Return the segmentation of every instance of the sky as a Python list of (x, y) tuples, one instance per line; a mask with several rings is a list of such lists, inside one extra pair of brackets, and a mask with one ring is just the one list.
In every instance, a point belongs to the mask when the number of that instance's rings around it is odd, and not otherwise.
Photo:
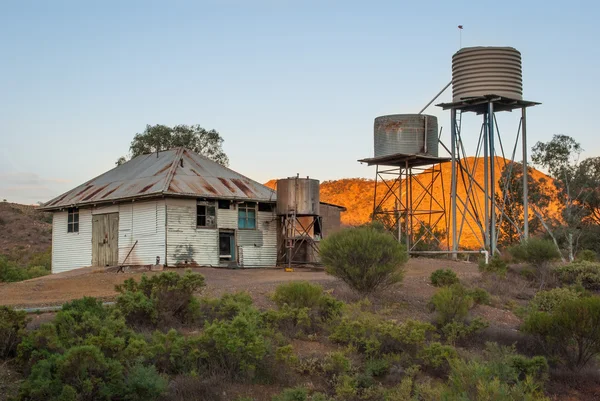
[[(582, 144), (584, 157), (600, 156), (595, 102), (600, 89), (600, 23), (600, 3), (593, 1), (411, 1), (232, 1), (14, 1), (0, 0), (0, 199), (29, 204), (50, 199), (114, 167), (117, 157), (127, 154), (132, 137), (148, 124), (197, 124), (221, 133), (231, 168), (259, 182), (298, 174), (324, 180), (354, 177), (374, 178), (375, 168), (360, 164), (356, 160), (373, 156), (373, 119), (379, 115), (416, 113), (451, 80), (451, 58), (461, 45), (457, 25), (463, 25), (462, 46), (513, 46), (523, 54), (524, 99), (543, 103), (527, 111), (529, 147), (558, 133), (572, 136)], [(463, 139), (469, 155), (474, 153), (481, 120), (472, 114), (464, 119)], [(499, 113), (498, 126), (509, 150), (518, 126), (517, 113)], [(432, 105), (425, 113), (436, 115), (443, 130), (442, 141), (449, 142), (450, 113)], [(449, 88), (435, 103), (451, 101)]]

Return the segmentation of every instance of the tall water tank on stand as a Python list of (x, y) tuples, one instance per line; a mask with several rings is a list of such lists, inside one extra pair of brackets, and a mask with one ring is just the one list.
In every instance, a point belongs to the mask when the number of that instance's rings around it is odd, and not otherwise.
[(307, 178), (291, 177), (292, 178), (279, 179), (276, 186), (277, 196), (277, 205), (276, 209), (278, 215), (286, 215), (294, 213), (297, 216), (304, 216), (319, 215), (320, 211), (319, 207), (320, 203), (320, 197), (319, 180)]
[(377, 117), (374, 122), (374, 154), (375, 158), (397, 154), (420, 154), (437, 157), (438, 155), (438, 122), (435, 116), (419, 114), (397, 114)]

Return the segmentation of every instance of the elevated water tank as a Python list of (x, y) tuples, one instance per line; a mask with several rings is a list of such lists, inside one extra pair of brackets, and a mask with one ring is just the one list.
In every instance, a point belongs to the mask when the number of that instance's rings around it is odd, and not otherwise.
[(438, 157), (438, 125), (436, 116), (417, 114), (399, 114), (397, 115), (389, 115), (377, 117), (374, 122), (374, 156), (379, 157), (391, 155), (399, 153), (408, 154), (422, 154)]
[(453, 103), (470, 98), (491, 95), (496, 95), (518, 100), (523, 100), (521, 53), (512, 47), (468, 47), (461, 49), (452, 56), (452, 73)]
[(319, 180), (307, 178), (291, 177), (292, 178), (279, 179), (276, 186), (277, 196), (277, 215), (285, 215), (295, 211), (296, 215), (300, 216), (305, 215), (319, 215), (320, 193)]

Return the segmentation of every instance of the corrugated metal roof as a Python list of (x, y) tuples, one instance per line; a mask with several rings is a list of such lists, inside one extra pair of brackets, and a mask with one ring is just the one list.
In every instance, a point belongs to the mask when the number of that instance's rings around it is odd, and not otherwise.
[(275, 191), (211, 160), (187, 149), (179, 148), (161, 152), (139, 156), (47, 202), (41, 209), (50, 210), (68, 207), (163, 195), (184, 196), (263, 201), (276, 201)]

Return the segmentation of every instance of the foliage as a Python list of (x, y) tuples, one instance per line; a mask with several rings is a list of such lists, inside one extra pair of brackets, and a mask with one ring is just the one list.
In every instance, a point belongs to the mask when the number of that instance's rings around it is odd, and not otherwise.
[(596, 262), (580, 261), (555, 268), (554, 271), (560, 281), (564, 284), (575, 285), (579, 285), (588, 290), (593, 290), (595, 291), (600, 290), (600, 263)]
[(468, 339), (482, 330), (488, 327), (489, 325), (486, 321), (478, 317), (467, 324), (459, 321), (451, 321), (440, 328), (442, 333), (447, 342), (453, 345), (460, 341)]
[[(199, 125), (177, 125), (173, 127), (158, 124), (153, 126), (147, 125), (143, 133), (137, 133), (132, 140), (130, 147), (131, 158), (141, 155), (170, 149), (180, 147), (184, 147), (202, 155), (222, 165), (227, 166), (229, 162), (227, 155), (223, 151), (222, 147), (224, 140), (217, 131), (213, 130), (208, 131)], [(119, 165), (126, 161), (125, 157), (120, 157), (116, 164)]]
[(215, 320), (230, 320), (242, 311), (252, 306), (253, 302), (249, 294), (245, 292), (238, 292), (240, 293), (229, 294), (225, 294), (219, 298), (201, 298), (199, 301), (199, 319), (203, 321), (213, 322)]
[[(17, 263), (8, 259), (7, 257), (0, 255), (0, 282), (16, 282), (30, 279), (50, 274), (50, 269), (44, 265), (40, 266), (36, 265), (29, 265), (25, 267), (21, 266)], [(43, 263), (39, 259), (38, 262)]]
[(578, 371), (587, 365), (590, 360), (600, 354), (600, 297), (586, 297), (567, 300), (561, 303), (550, 312), (533, 312), (528, 315), (521, 329), (525, 332), (535, 336), (548, 355), (557, 358), (571, 370)]
[(408, 256), (404, 247), (396, 241), (392, 235), (382, 231), (373, 226), (361, 226), (363, 227), (345, 229), (332, 234), (320, 243), (320, 255), (328, 273), (344, 281), (354, 290), (363, 294), (368, 294), (383, 289), (401, 281), (403, 277), (402, 265), (406, 262)]
[(559, 258), (560, 254), (552, 241), (536, 238), (530, 238), (520, 244), (510, 248), (509, 250), (513, 257), (517, 260), (525, 262), (535, 268), (535, 273), (540, 283), (540, 287), (543, 288), (546, 282), (549, 271), (549, 267), (551, 262)]
[(28, 321), (26, 312), (20, 311), (15, 311), (14, 309), (4, 306), (0, 306), (0, 359), (4, 359), (16, 356), (17, 347), (20, 342)]
[(285, 389), (282, 393), (273, 397), (271, 401), (333, 401), (325, 395), (321, 393), (314, 393), (309, 395), (309, 391), (305, 388), (301, 387), (297, 387), (295, 388)]
[(346, 357), (344, 353), (339, 351), (327, 353), (323, 363), (323, 368), (324, 372), (337, 375), (349, 372), (351, 368), (351, 361)]
[(447, 369), (450, 361), (459, 358), (456, 349), (452, 346), (448, 345), (444, 345), (439, 342), (432, 342), (432, 343), (422, 348), (419, 352), (418, 357), (422, 362), (424, 366), (435, 369), (439, 369), (445, 366)]
[[(513, 245), (519, 243), (521, 239), (521, 234), (515, 227), (524, 227), (523, 180), (523, 164), (516, 162), (509, 162), (503, 167), (499, 181), (500, 192), (495, 194), (496, 202), (499, 208), (503, 211), (503, 215), (498, 216), (499, 226), (499, 236), (498, 240), (499, 244), (506, 246)], [(528, 167), (528, 195), (529, 205), (533, 204), (538, 210), (547, 208), (551, 201), (551, 197), (545, 187), (549, 184), (545, 178), (534, 179), (533, 168)], [(534, 213), (530, 213), (528, 220), (530, 233), (536, 233), (540, 231), (542, 227), (540, 221)]]
[(529, 303), (528, 307), (529, 311), (544, 312), (551, 312), (566, 301), (574, 300), (579, 298), (583, 295), (581, 293), (569, 288), (555, 288), (547, 291), (538, 291)]
[(187, 270), (183, 276), (175, 272), (166, 272), (150, 277), (143, 275), (139, 283), (132, 279), (128, 279), (121, 285), (116, 285), (116, 291), (120, 293), (116, 301), (117, 308), (121, 311), (130, 325), (137, 325), (141, 326), (165, 324), (173, 322), (186, 323), (194, 320), (199, 314), (199, 305), (193, 294), (204, 286), (204, 276)]
[(490, 295), (485, 289), (479, 288), (469, 289), (468, 293), (476, 304), (490, 305), (491, 299)]
[(459, 283), (459, 279), (455, 272), (450, 269), (438, 269), (431, 274), (430, 279), (432, 284), (436, 287), (443, 287), (448, 286)]
[(488, 263), (485, 263), (485, 259), (480, 259), (479, 264), (479, 270), (482, 272), (495, 274), (502, 277), (505, 277), (508, 269), (507, 263), (496, 253), (489, 261)]
[(304, 308), (302, 307), (313, 308), (319, 306), (323, 293), (323, 289), (318, 285), (310, 283), (306, 281), (297, 281), (279, 285), (276, 289), (272, 297), (273, 301), (279, 306), (283, 306), (285, 304), (295, 308)]
[(390, 368), (390, 361), (385, 358), (371, 358), (366, 361), (365, 366), (365, 373), (373, 377), (381, 377), (385, 376), (388, 372)]
[(125, 380), (124, 387), (125, 385), (124, 400), (137, 401), (154, 400), (161, 396), (166, 391), (168, 382), (167, 380), (158, 374), (154, 366), (146, 366), (139, 364), (135, 364), (130, 370)]
[(380, 356), (388, 353), (407, 352), (414, 355), (418, 349), (424, 345), (428, 339), (432, 337), (435, 329), (431, 324), (414, 320), (407, 320), (402, 323), (396, 323), (367, 312), (357, 312), (344, 315), (333, 328), (329, 338), (334, 342), (353, 346), (370, 357)]
[(469, 311), (474, 304), (473, 298), (467, 289), (463, 286), (459, 284), (455, 284), (451, 286), (442, 288), (431, 298), (431, 305), (433, 310), (437, 312), (436, 321), (442, 326), (453, 321), (464, 321)]
[(596, 262), (598, 261), (597, 254), (595, 251), (587, 249), (585, 249), (581, 251), (577, 254), (576, 262), (580, 262), (584, 261), (589, 262)]

